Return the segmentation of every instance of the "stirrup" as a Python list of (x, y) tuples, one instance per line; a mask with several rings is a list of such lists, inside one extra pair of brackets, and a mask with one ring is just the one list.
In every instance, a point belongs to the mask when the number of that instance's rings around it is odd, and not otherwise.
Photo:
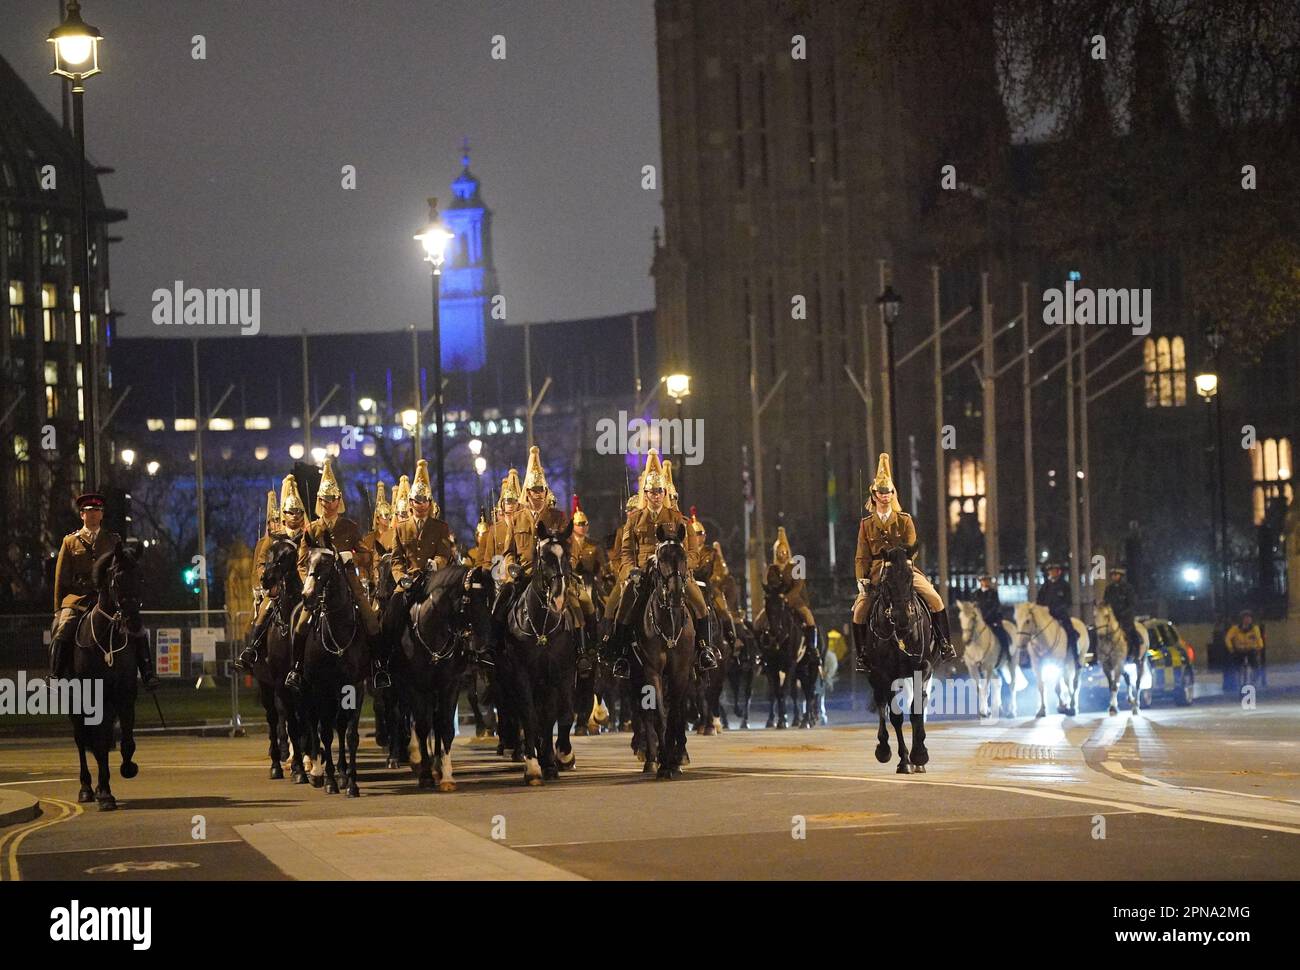
[(251, 671), (257, 661), (258, 657), (256, 649), (251, 646), (244, 649), (239, 655), (235, 663), (236, 669), (247, 672)]
[(630, 664), (626, 656), (620, 656), (614, 662), (611, 669), (611, 675), (617, 679), (630, 679)]
[(285, 687), (295, 691), (301, 691), (302, 686), (299, 672), (296, 667), (285, 676)]

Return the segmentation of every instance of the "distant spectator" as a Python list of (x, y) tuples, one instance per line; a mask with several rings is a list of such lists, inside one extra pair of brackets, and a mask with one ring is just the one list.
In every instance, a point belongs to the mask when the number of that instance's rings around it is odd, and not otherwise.
[(1246, 664), (1251, 664), (1258, 672), (1265, 644), (1262, 627), (1255, 625), (1252, 613), (1248, 610), (1241, 613), (1239, 622), (1228, 630), (1225, 641), (1231, 660), (1229, 667), (1240, 673)]

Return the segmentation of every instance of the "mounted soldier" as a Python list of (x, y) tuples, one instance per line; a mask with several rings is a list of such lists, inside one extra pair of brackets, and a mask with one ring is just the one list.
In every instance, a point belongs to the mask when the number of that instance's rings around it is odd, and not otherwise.
[[(806, 582), (802, 576), (797, 575), (792, 551), (785, 528), (781, 526), (773, 546), (773, 562), (767, 567), (764, 588), (779, 592), (782, 598), (802, 622), (805, 647), (814, 651), (821, 658), (818, 631), (815, 619), (806, 601), (804, 594)], [(765, 611), (761, 611), (754, 622), (755, 633), (763, 633), (767, 628), (767, 619)]]
[[(392, 574), (397, 587), (386, 608), (388, 624), (400, 624), (409, 614), (410, 609), (424, 598), (426, 587), (425, 580), (430, 571), (438, 571), (454, 561), (454, 544), (450, 528), (439, 516), (441, 511), (434, 501), (427, 460), (421, 459), (417, 463), (414, 483), (409, 490), (409, 518), (396, 524), (393, 531)], [(375, 656), (374, 687), (379, 690), (391, 686), (391, 679), (387, 671), (387, 649), (397, 641), (385, 637)]]
[[(513, 468), (502, 488), (503, 530), (490, 533), (491, 558), (500, 555), (504, 564), (498, 580), (497, 598), (492, 611), (499, 630), (503, 628), (507, 613), (517, 594), (526, 587), (536, 549), (538, 530), (540, 526), (557, 533), (567, 528), (568, 518), (555, 506), (556, 498), (547, 483), (538, 445), (530, 448), (529, 459), (522, 487), (522, 505), (518, 497), (518, 474)], [(583, 612), (577, 589), (570, 585), (565, 588), (566, 605), (576, 630), (581, 631)], [(580, 652), (584, 641), (580, 635), (578, 643)], [(516, 496), (508, 501), (507, 495)]]
[[(299, 540), (298, 572), (302, 581), (306, 582), (311, 548), (329, 543), (339, 556), (344, 576), (367, 634), (373, 640), (379, 635), (379, 622), (361, 585), (357, 570), (368, 571), (370, 567), (369, 553), (362, 545), (362, 534), (356, 522), (344, 516), (345, 506), (342, 492), (334, 475), (330, 460), (326, 459), (316, 500), (317, 518), (309, 524)], [(293, 668), (285, 678), (285, 686), (300, 691), (303, 654), (313, 614), (305, 605), (299, 613), (293, 636)]]
[(409, 499), (411, 487), (409, 477), (401, 474), (398, 484), (393, 491), (393, 506), (394, 527), (402, 522), (407, 521), (410, 517)]
[[(637, 508), (629, 513), (621, 539), (618, 579), (611, 600), (614, 629), (605, 638), (609, 650), (616, 658), (611, 671), (615, 677), (626, 678), (631, 674), (628, 658), (632, 636), (632, 625), (640, 607), (644, 603), (642, 573), (650, 567), (657, 544), (656, 530), (662, 525), (686, 527), (685, 519), (679, 511), (669, 505), (668, 481), (656, 449), (651, 449), (640, 480)], [(704, 668), (716, 665), (717, 659), (707, 641), (707, 606), (697, 583), (686, 582), (685, 593), (695, 628), (698, 665)]]
[(573, 510), (572, 522), (574, 527), (570, 542), (571, 567), (575, 575), (583, 580), (583, 588), (578, 595), (584, 617), (590, 622), (598, 619), (593, 598), (600, 583), (610, 570), (608, 558), (603, 547), (588, 539), (589, 520), (585, 512), (581, 509), (579, 499), (575, 493), (572, 500)]
[(383, 556), (393, 552), (395, 547), (395, 532), (393, 509), (388, 500), (384, 482), (378, 481), (376, 488), (376, 497), (372, 521), (372, 530), (361, 540), (371, 563), (367, 575), (363, 577), (363, 583), (373, 599), (381, 582), (380, 570)]
[(1010, 651), (1012, 638), (1003, 625), (1004, 619), (998, 590), (990, 574), (983, 574), (978, 577), (979, 587), (974, 594), (973, 600), (984, 621), (998, 641), (1002, 652)]
[[(57, 557), (54, 584), (55, 618), (52, 625), (51, 638), (50, 671), (52, 677), (70, 677), (73, 673), (73, 652), (78, 624), (87, 611), (96, 605), (98, 594), (94, 582), (94, 566), (101, 557), (114, 551), (122, 542), (121, 538), (111, 531), (101, 528), (105, 501), (99, 493), (87, 492), (77, 497), (75, 504), (83, 524), (82, 528), (64, 537)], [(151, 692), (159, 686), (148, 638), (139, 636), (136, 640), (136, 662), (144, 687)]]
[(1077, 653), (1078, 633), (1072, 621), (1070, 586), (1064, 577), (1065, 569), (1064, 563), (1050, 563), (1046, 569), (1047, 577), (1037, 591), (1036, 604), (1047, 608), (1050, 614), (1064, 629), (1068, 639), (1067, 649), (1072, 653)]
[(868, 515), (861, 519), (855, 557), (855, 575), (860, 589), (852, 610), (856, 650), (856, 670), (866, 672), (860, 646), (866, 642), (866, 626), (870, 618), (871, 590), (879, 585), (885, 563), (885, 554), (890, 548), (900, 547), (906, 550), (913, 574), (912, 585), (931, 615), (932, 625), (939, 643), (939, 660), (955, 660), (955, 651), (951, 642), (948, 619), (943, 601), (930, 582), (911, 560), (918, 547), (917, 533), (912, 517), (901, 509), (891, 475), (889, 455), (882, 453), (879, 458), (877, 474), (871, 485), (871, 497), (865, 505)]
[(731, 618), (721, 584), (727, 573), (727, 568), (721, 557), (720, 548), (717, 543), (708, 544), (705, 526), (698, 517), (696, 507), (692, 505), (686, 544), (688, 563), (693, 579), (706, 584), (705, 598), (716, 610), (720, 619)]
[(274, 491), (268, 491), (266, 532), (259, 540), (254, 551), (255, 608), (247, 645), (234, 663), (237, 669), (251, 671), (256, 663), (264, 659), (262, 647), (271, 618), (273, 602), (280, 590), (267, 590), (263, 583), (267, 554), (276, 541), (285, 540), (298, 544), (305, 528), (305, 509), (293, 475), (288, 475), (282, 481), (280, 509), (276, 511)]
[(1141, 637), (1135, 626), (1136, 602), (1136, 593), (1126, 579), (1126, 569), (1121, 566), (1113, 566), (1108, 573), (1108, 582), (1103, 595), (1103, 604), (1111, 607), (1125, 635), (1130, 657), (1141, 648)]

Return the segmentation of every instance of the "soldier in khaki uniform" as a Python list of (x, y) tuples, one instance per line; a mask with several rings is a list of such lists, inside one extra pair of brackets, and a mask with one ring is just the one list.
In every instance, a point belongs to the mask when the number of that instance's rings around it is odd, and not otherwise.
[[(801, 620), (806, 646), (821, 655), (818, 630), (815, 619), (805, 598), (806, 580), (796, 575), (792, 551), (784, 526), (778, 528), (778, 535), (773, 547), (773, 562), (768, 566), (764, 583), (765, 588), (776, 588), (786, 603)], [(763, 610), (755, 619), (755, 632), (761, 632), (767, 628), (767, 619)]]
[[(710, 545), (707, 540), (705, 527), (698, 517), (696, 508), (692, 506), (686, 545), (688, 556), (688, 564), (693, 580), (707, 584), (706, 601), (710, 603), (721, 617), (729, 617), (729, 611), (719, 584), (715, 579), (718, 569), (720, 554), (716, 543)], [(726, 568), (723, 562), (722, 567), (724, 577)]]
[[(330, 461), (326, 459), (316, 501), (317, 519), (310, 523), (299, 542), (298, 573), (305, 584), (312, 545), (323, 545), (328, 532), (334, 549), (339, 554), (345, 580), (350, 589), (366, 632), (372, 641), (379, 635), (379, 622), (361, 585), (357, 571), (366, 572), (370, 567), (369, 554), (362, 544), (362, 534), (356, 522), (343, 516), (345, 508), (342, 492), (335, 478)], [(312, 612), (305, 608), (300, 611), (293, 638), (294, 667), (286, 677), (285, 685), (296, 690), (301, 688), (301, 669)]]
[(376, 489), (376, 498), (372, 520), (372, 529), (362, 538), (362, 544), (366, 551), (371, 564), (368, 574), (363, 580), (372, 599), (376, 594), (381, 579), (380, 570), (383, 555), (393, 552), (395, 547), (395, 529), (393, 519), (393, 509), (388, 500), (385, 484), (379, 480)]
[(519, 512), (522, 495), (522, 486), (516, 469), (511, 468), (502, 483), (492, 522), (486, 524), (486, 528), (476, 532), (477, 544), (475, 558), (479, 564), (494, 570), (494, 578), (501, 579), (504, 567), (518, 562), (514, 547), (514, 521)]
[[(508, 557), (504, 580), (498, 582), (498, 592), (493, 614), (502, 629), (509, 609), (517, 592), (523, 588), (530, 574), (537, 543), (536, 533), (540, 524), (555, 532), (563, 530), (567, 524), (566, 516), (555, 506), (555, 497), (547, 485), (538, 447), (532, 445), (523, 485), (524, 504), (516, 511), (507, 515), (511, 538), (502, 555)], [(579, 635), (579, 652), (585, 652), (585, 642), (582, 636), (582, 609), (574, 583), (566, 586), (566, 604)]]
[[(618, 578), (621, 562), (621, 552), (626, 529), (626, 520), (615, 531), (612, 545), (609, 551), (609, 558), (610, 568), (615, 574), (615, 582), (606, 598), (604, 614), (606, 618), (613, 618), (616, 612), (619, 600), (620, 583)], [(639, 508), (641, 499), (639, 493), (633, 493), (627, 500), (625, 507), (625, 515), (629, 517)]]
[[(669, 481), (655, 449), (651, 449), (640, 480), (638, 507), (629, 514), (623, 533), (615, 592), (611, 599), (615, 628), (605, 639), (609, 650), (617, 655), (612, 671), (615, 677), (626, 678), (631, 674), (627, 656), (631, 645), (633, 614), (639, 598), (637, 589), (642, 571), (649, 566), (657, 545), (657, 528), (661, 525), (686, 526), (681, 512), (669, 505)], [(717, 665), (717, 659), (707, 641), (707, 606), (698, 585), (688, 579), (685, 585), (686, 600), (695, 623), (697, 662), (704, 670)], [(626, 591), (630, 583), (634, 588), (630, 596)]]
[[(864, 643), (870, 607), (870, 589), (878, 587), (884, 564), (883, 556), (888, 549), (900, 546), (909, 549), (909, 556), (915, 552), (918, 543), (916, 529), (911, 516), (901, 510), (891, 475), (889, 455), (882, 453), (879, 458), (877, 475), (871, 486), (871, 500), (865, 505), (869, 515), (861, 519), (855, 559), (855, 574), (860, 588), (852, 612), (856, 644)], [(944, 603), (924, 574), (913, 564), (913, 587), (931, 613), (934, 631), (939, 641), (939, 660), (950, 660), (956, 657), (951, 643), (948, 620)], [(865, 672), (864, 662), (859, 651), (856, 661), (858, 672)]]
[[(288, 475), (282, 482), (282, 511), (276, 507), (275, 490), (268, 490), (267, 497), (266, 531), (254, 548), (254, 613), (246, 647), (241, 652), (235, 663), (237, 669), (248, 671), (261, 659), (261, 645), (270, 621), (272, 603), (280, 591), (266, 590), (263, 582), (268, 551), (277, 540), (285, 539), (298, 543), (305, 525), (303, 504), (298, 493), (294, 476)], [(284, 523), (284, 519), (292, 519), (295, 527), (292, 536)]]
[(410, 518), (397, 523), (393, 531), (392, 575), (398, 585), (385, 610), (385, 627), (389, 634), (375, 648), (375, 689), (384, 689), (392, 684), (386, 668), (391, 647), (396, 644), (404, 620), (410, 609), (424, 598), (426, 588), (424, 580), (429, 570), (440, 570), (454, 560), (453, 536), (445, 521), (438, 517), (440, 511), (435, 503), (426, 460), (421, 459), (417, 464), (414, 483), (409, 492)]
[(573, 531), (570, 541), (570, 563), (574, 573), (583, 579), (583, 587), (579, 599), (584, 616), (590, 621), (597, 619), (593, 598), (593, 594), (599, 581), (608, 573), (609, 563), (604, 549), (588, 539), (589, 519), (580, 507), (578, 496), (573, 495)]
[(410, 481), (408, 476), (401, 475), (393, 493), (393, 527), (409, 519), (410, 515), (409, 503), (410, 489)]
[[(54, 583), (55, 618), (52, 626), (50, 670), (52, 677), (71, 677), (73, 673), (73, 652), (79, 619), (97, 602), (98, 593), (93, 582), (94, 564), (100, 557), (113, 551), (122, 540), (116, 534), (101, 528), (104, 506), (102, 494), (87, 492), (77, 497), (76, 504), (83, 526), (63, 539), (57, 558)], [(138, 668), (145, 688), (152, 691), (159, 686), (148, 641), (139, 637), (136, 643)]]

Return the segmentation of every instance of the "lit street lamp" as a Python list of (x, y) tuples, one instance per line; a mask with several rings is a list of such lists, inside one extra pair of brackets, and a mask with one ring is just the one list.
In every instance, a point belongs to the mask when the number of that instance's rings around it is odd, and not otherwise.
[(1207, 410), (1208, 426), (1216, 455), (1217, 473), (1217, 512), (1216, 549), (1217, 555), (1216, 582), (1218, 593), (1215, 606), (1221, 615), (1225, 615), (1228, 609), (1228, 551), (1226, 543), (1226, 494), (1222, 440), (1222, 404), (1219, 392), (1219, 379), (1216, 367), (1218, 353), (1223, 337), (1215, 330), (1208, 337), (1215, 359), (1207, 360), (1194, 377), (1194, 384), (1198, 393), (1209, 406), (1213, 406), (1213, 415)]
[(432, 379), (435, 410), (436, 439), (435, 445), (438, 508), (445, 510), (444, 449), (444, 418), (441, 363), (440, 296), (441, 268), (445, 259), (445, 249), (453, 235), (441, 222), (438, 216), (436, 197), (428, 199), (430, 213), (428, 226), (413, 238), (420, 241), (425, 252), (425, 261), (431, 264), (432, 300), (433, 363)]
[(98, 61), (98, 46), (103, 34), (80, 18), (80, 0), (69, 0), (63, 23), (51, 31), (47, 39), (54, 51), (55, 67), (51, 73), (71, 80), (73, 118), (78, 146), (78, 187), (81, 233), (80, 341), (83, 376), (83, 437), (86, 455), (86, 483), (88, 488), (98, 487), (100, 470), (96, 412), (98, 383), (92, 314), (96, 305), (92, 295), (89, 252), (90, 244), (85, 177), (86, 160), (84, 110), (84, 80), (100, 72)]

